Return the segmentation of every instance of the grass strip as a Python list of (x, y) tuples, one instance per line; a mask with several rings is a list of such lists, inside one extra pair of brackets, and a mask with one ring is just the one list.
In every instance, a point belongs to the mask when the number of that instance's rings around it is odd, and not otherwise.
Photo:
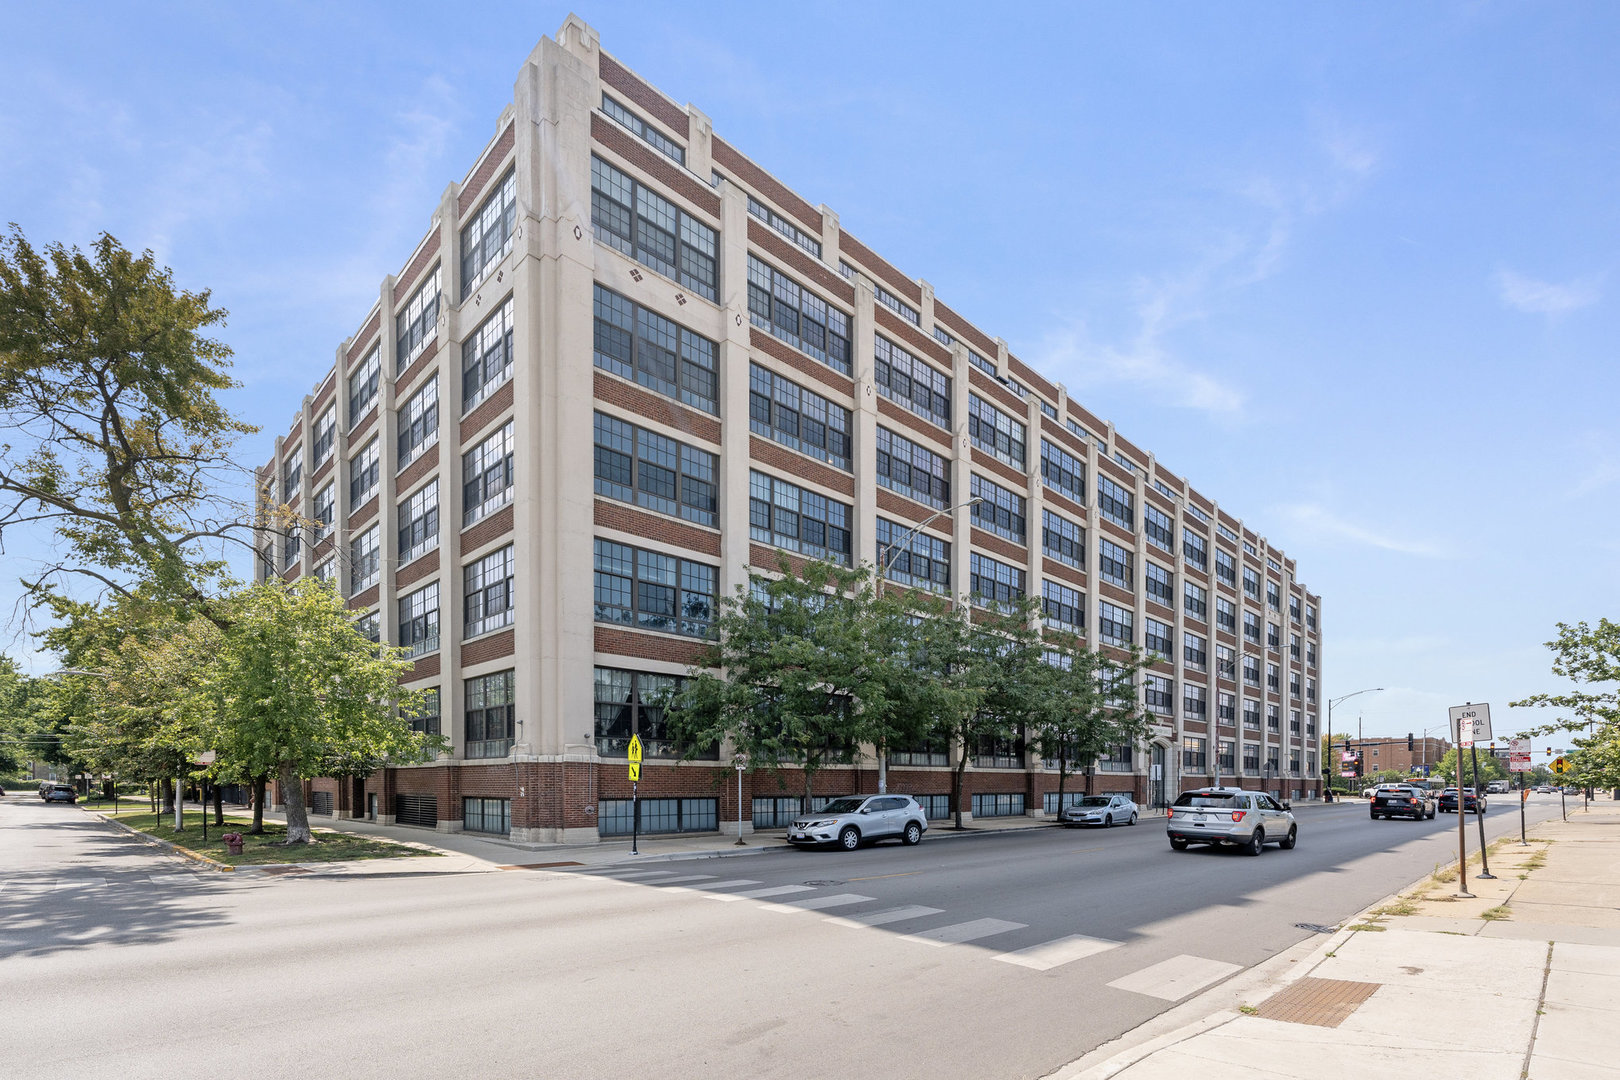
[[(314, 827), (314, 843), (289, 846), (285, 843), (286, 829), (284, 824), (266, 821), (263, 835), (247, 835), (252, 819), (227, 815), (225, 827), (216, 826), (210, 817), (207, 841), (203, 840), (201, 820), (195, 812), (188, 813), (183, 831), (173, 829), (172, 816), (147, 813), (121, 814), (116, 821), (151, 836), (173, 843), (226, 864), (238, 866), (289, 863), (309, 863), (372, 859), (433, 856), (439, 853), (378, 838)], [(244, 849), (241, 855), (229, 855), (222, 837), (227, 832), (243, 833)]]

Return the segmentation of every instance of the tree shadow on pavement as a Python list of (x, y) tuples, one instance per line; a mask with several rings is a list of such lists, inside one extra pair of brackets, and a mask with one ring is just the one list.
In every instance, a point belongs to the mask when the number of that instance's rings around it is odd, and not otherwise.
[(0, 891), (0, 960), (18, 956), (40, 956), (93, 946), (159, 943), (186, 931), (224, 923), (227, 915), (212, 903), (224, 885), (186, 871), (175, 872), (198, 880), (155, 883), (150, 873), (132, 873), (111, 868), (111, 873), (91, 873), (89, 868), (76, 866), (45, 873), (9, 875)]

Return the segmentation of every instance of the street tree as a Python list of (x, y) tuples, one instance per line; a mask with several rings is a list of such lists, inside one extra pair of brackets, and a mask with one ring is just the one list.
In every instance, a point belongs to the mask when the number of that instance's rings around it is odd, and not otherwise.
[(1116, 657), (1086, 648), (1083, 638), (1049, 632), (1044, 633), (1043, 658), (1047, 666), (1046, 685), (1039, 688), (1029, 720), (1030, 744), (1046, 764), (1058, 765), (1058, 805), (1061, 813), (1068, 776), (1084, 769), (1087, 795), (1091, 793), (1097, 760), (1116, 745), (1137, 745), (1146, 735), (1152, 718), (1139, 704), (1134, 689), (1137, 677), (1149, 661), (1136, 649)]
[(403, 650), (373, 643), (358, 631), (343, 601), (327, 583), (306, 577), (288, 585), (275, 578), (233, 594), (226, 627), (208, 676), (207, 692), (213, 699), (213, 728), (209, 737), (220, 758), (252, 775), (266, 772), (282, 784), (289, 846), (313, 842), (301, 781), (321, 774), (336, 760), (416, 761), (443, 746), (442, 738), (414, 732), (399, 712), (418, 708), (420, 695), (401, 688), (412, 666)]
[(150, 252), (136, 256), (105, 233), (86, 252), (56, 243), (37, 250), (16, 226), (0, 242), (0, 551), (9, 530), (38, 526), (54, 531), (56, 559), (23, 582), (35, 601), (53, 609), (87, 585), (98, 594), (133, 595), (143, 583), (151, 594), (211, 613), (225, 542), (250, 543), (251, 506), (219, 497), (223, 480), (240, 486), (245, 474), (228, 456), (236, 437), (255, 430), (230, 415), (216, 395), (232, 386), (229, 348), (208, 333), (226, 319), (209, 294), (178, 289), (169, 270), (158, 266)]
[[(804, 810), (809, 810), (815, 775), (829, 764), (850, 761), (860, 744), (882, 735), (872, 727), (888, 714), (883, 696), (888, 686), (873, 642), (876, 622), (874, 588), (869, 570), (811, 561), (795, 566), (783, 555), (773, 575), (751, 573), (749, 585), (720, 600), (713, 622), (715, 638), (683, 683), (658, 699), (665, 709), (664, 732), (655, 732), (690, 759), (727, 741), (751, 763), (778, 774), (789, 765), (802, 771)], [(628, 729), (608, 737), (628, 741)]]
[[(1509, 778), (1507, 771), (1495, 755), (1487, 750), (1476, 754), (1472, 750), (1453, 747), (1433, 769), (1433, 775), (1442, 779), (1449, 784), (1458, 784), (1457, 773), (1459, 752), (1463, 757), (1464, 782), (1459, 786), (1476, 786), (1481, 791), (1489, 781)], [(1476, 759), (1478, 764), (1478, 778), (1475, 774)]]
[(1571, 681), (1577, 688), (1563, 693), (1537, 693), (1512, 705), (1558, 709), (1567, 715), (1524, 734), (1535, 736), (1563, 732), (1579, 733), (1573, 739), (1573, 782), (1589, 786), (1620, 788), (1620, 623), (1604, 618), (1594, 627), (1583, 621), (1574, 624), (1558, 623), (1558, 638), (1545, 644), (1554, 652), (1553, 674)]

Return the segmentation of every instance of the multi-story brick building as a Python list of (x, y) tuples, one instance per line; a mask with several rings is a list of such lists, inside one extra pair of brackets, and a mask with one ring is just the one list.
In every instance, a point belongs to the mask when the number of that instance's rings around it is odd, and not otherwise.
[[(1365, 777), (1387, 770), (1396, 770), (1409, 775), (1437, 765), (1453, 747), (1446, 739), (1430, 737), (1412, 737), (1410, 750), (1406, 736), (1391, 738), (1347, 738), (1350, 749), (1361, 753)], [(1347, 773), (1352, 766), (1340, 762), (1338, 767)], [(1335, 738), (1336, 745), (1342, 744), (1344, 736)]]
[[(941, 509), (892, 559), (891, 578), (951, 594), (1041, 596), (1048, 623), (1085, 631), (1100, 648), (1130, 641), (1165, 655), (1142, 689), (1159, 722), (1146, 746), (1121, 747), (1098, 767), (1099, 788), (1162, 802), (1181, 785), (1225, 781), (1311, 798), (1315, 794), (1321, 603), (1296, 580), (1294, 561), (1010, 353), (1009, 348), (846, 232), (834, 211), (803, 199), (714, 133), (708, 116), (655, 90), (600, 48), (596, 32), (573, 16), (525, 62), (492, 139), (465, 179), (446, 190), (424, 237), (303, 405), (261, 476), (261, 487), (321, 526), (302, 535), (265, 530), (263, 573), (333, 578), (369, 633), (417, 652), (412, 682), (438, 702), (418, 723), (451, 739), (450, 755), (355, 782), (313, 781), (315, 809), (542, 841), (586, 841), (628, 830), (625, 743), (636, 732), (645, 742), (644, 828), (712, 831), (738, 821), (734, 776), (724, 747), (711, 763), (673, 764), (646, 694), (683, 674), (699, 652), (716, 601), (784, 551), (868, 563)], [(973, 748), (968, 783), (974, 816), (1053, 812), (1057, 777), (1017, 743)], [(888, 782), (943, 816), (954, 747), (893, 752)], [(784, 822), (800, 786), (762, 771), (745, 777), (743, 828)], [(819, 791), (875, 790), (876, 761), (820, 773)]]

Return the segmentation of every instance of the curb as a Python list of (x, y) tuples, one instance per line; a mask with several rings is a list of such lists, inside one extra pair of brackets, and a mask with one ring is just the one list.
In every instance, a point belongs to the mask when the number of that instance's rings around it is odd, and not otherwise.
[(216, 872), (225, 873), (235, 872), (237, 868), (233, 865), (224, 863), (180, 845), (155, 837), (126, 825), (102, 812), (101, 811), (83, 811), (95, 815), (105, 822), (142, 841), (161, 848), (197, 863)]

